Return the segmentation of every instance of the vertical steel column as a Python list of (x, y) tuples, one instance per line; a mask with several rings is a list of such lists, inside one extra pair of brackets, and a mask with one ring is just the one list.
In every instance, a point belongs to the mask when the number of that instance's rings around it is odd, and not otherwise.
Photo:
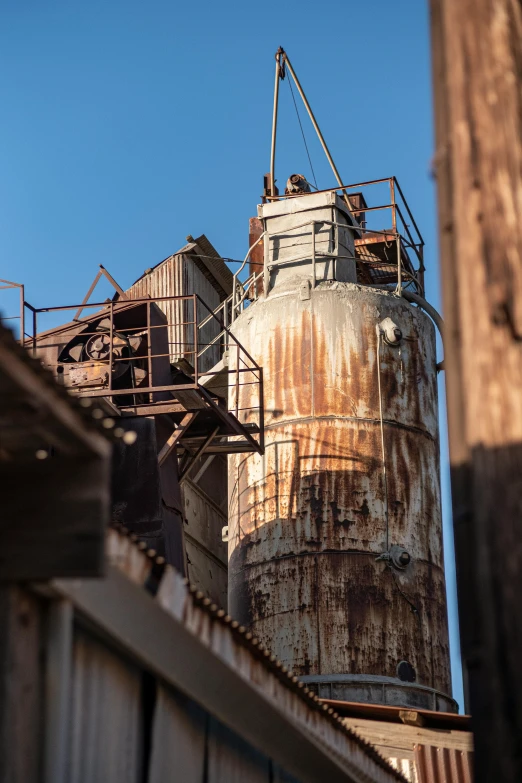
[(393, 176), (389, 181), (390, 189), (390, 202), (392, 206), (392, 226), (394, 233), (397, 229), (396, 207), (395, 194), (395, 184)]
[[(113, 338), (114, 326), (113, 322), (114, 316), (114, 310), (113, 303), (111, 300), (110, 305), (110, 340), (109, 363), (109, 391), (113, 390), (112, 389), (113, 369)], [(110, 402), (113, 402), (113, 398), (110, 396)]]
[[(147, 318), (147, 360), (148, 376), (147, 385), (149, 388), (152, 387), (152, 346), (151, 344), (152, 340), (151, 323), (150, 302), (146, 302)], [(149, 403), (154, 403), (153, 393), (149, 392), (147, 395)]]
[(402, 270), (401, 247), (401, 241), (400, 234), (397, 234), (396, 242), (397, 244), (397, 255), (398, 275), (397, 290), (400, 295), (402, 295)]
[(195, 293), (193, 296), (193, 324), (194, 358), (194, 372), (195, 384), (198, 385), (198, 346), (197, 323), (197, 296)]
[(315, 230), (315, 221), (312, 221), (312, 262), (313, 290), (316, 286), (316, 253)]
[(236, 343), (236, 409), (235, 413), (236, 419), (238, 418), (239, 408), (239, 345), (240, 344)]
[(25, 303), (24, 286), (20, 285), (19, 289), (20, 299), (20, 343), (23, 347), (25, 339)]

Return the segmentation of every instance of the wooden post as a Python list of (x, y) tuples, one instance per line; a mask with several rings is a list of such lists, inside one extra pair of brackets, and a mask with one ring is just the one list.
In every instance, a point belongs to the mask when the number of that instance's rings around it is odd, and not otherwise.
[(462, 653), (467, 674), (476, 745), (476, 781), (522, 781), (522, 90), (522, 6), (515, 0), (431, 0), (436, 132), (435, 166), (438, 188), (439, 222), (446, 338), (447, 395)]

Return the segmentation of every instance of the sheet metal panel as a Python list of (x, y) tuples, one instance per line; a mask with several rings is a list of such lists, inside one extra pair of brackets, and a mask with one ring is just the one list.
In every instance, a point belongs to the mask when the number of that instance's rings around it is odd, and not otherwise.
[[(198, 303), (196, 320), (199, 323), (220, 304), (222, 298), (218, 290), (197, 266), (191, 253), (173, 255), (135, 283), (127, 292), (130, 298), (174, 296), (180, 296), (197, 293), (207, 306)], [(194, 366), (194, 319), (192, 302), (175, 301), (165, 302), (157, 301), (158, 306), (167, 314), (171, 361), (177, 361), (184, 358)], [(199, 351), (219, 333), (218, 321), (212, 320), (198, 332), (198, 345)], [(216, 346), (208, 349), (201, 359), (200, 372), (206, 371), (215, 365), (219, 359), (219, 348)]]
[[(381, 783), (404, 779), (386, 764), (382, 756), (358, 735), (344, 726), (341, 719), (309, 693), (242, 629), (195, 590), (190, 591), (182, 577), (172, 568), (166, 566), (154, 598), (140, 584), (134, 584), (126, 575), (130, 558), (114, 556), (105, 580), (57, 581), (52, 586), (60, 596), (67, 597), (82, 614), (100, 627), (152, 671), (173, 687), (181, 689), (208, 711), (230, 726), (241, 736), (304, 781), (335, 780), (344, 781), (366, 779)], [(138, 554), (145, 562), (151, 560), (142, 553)], [(116, 533), (124, 542), (126, 536)]]
[(181, 694), (160, 685), (157, 691), (153, 727), (151, 752), (148, 783), (205, 783), (207, 713), (191, 700)]
[(208, 776), (205, 783), (271, 783), (270, 772), (270, 762), (268, 758), (248, 744), (235, 733), (211, 716), (209, 723), (208, 750)]
[(473, 783), (473, 754), (467, 751), (429, 745), (417, 744), (415, 748), (415, 760), (417, 771), (418, 783)]
[[(449, 694), (451, 688), (440, 503), (435, 337), (433, 323), (420, 310), (391, 294), (348, 284), (321, 285), (303, 300), (294, 283), (252, 304), (234, 323), (233, 332), (264, 370), (265, 455), (236, 455), (229, 457), (229, 611), (297, 674), (366, 674), (397, 677), (397, 663), (406, 658), (416, 670), (418, 683)], [(375, 558), (386, 551), (387, 527), (389, 544), (403, 545), (413, 559), (407, 569), (400, 572)], [(390, 316), (404, 334), (399, 348), (378, 341), (377, 324)], [(250, 386), (239, 390), (239, 409), (252, 405)], [(381, 435), (380, 400), (382, 401), (386, 478), (384, 474)]]
[(74, 640), (70, 737), (70, 754), (67, 780), (71, 783), (122, 783), (138, 783), (140, 774), (141, 736), (140, 696), (141, 682), (140, 671), (92, 637), (79, 631)]
[(227, 609), (227, 584), (228, 580), (227, 547), (222, 540), (222, 529), (227, 523), (227, 517), (215, 503), (192, 481), (184, 480), (183, 488), (185, 544), (187, 555), (187, 574), (189, 581), (203, 591), (205, 595), (222, 608)]

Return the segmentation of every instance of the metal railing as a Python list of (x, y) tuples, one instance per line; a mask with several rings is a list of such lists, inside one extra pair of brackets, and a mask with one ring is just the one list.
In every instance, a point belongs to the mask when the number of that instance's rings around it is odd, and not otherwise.
[(3, 324), (10, 327), (14, 325), (10, 322), (18, 321), (19, 333), (19, 339), (22, 343), (25, 336), (25, 301), (24, 286), (25, 285), (3, 279), (0, 279), (0, 291), (14, 290), (18, 290), (19, 294), (18, 303), (18, 311), (16, 315), (12, 315), (10, 311), (6, 314), (0, 311), (0, 319)]
[[(311, 227), (311, 252), (288, 258), (283, 261), (270, 261), (269, 243), (273, 237), (281, 236), (281, 232), (270, 232), (265, 229), (251, 247), (233, 276), (233, 291), (214, 312), (223, 313), (227, 326), (233, 322), (249, 303), (258, 299), (261, 281), (264, 294), (268, 294), (270, 273), (277, 267), (293, 264), (309, 259), (312, 267), (312, 286), (317, 285), (316, 266), (319, 261), (331, 260), (336, 280), (337, 261), (350, 260), (356, 264), (358, 283), (366, 285), (393, 287), (399, 296), (406, 289), (424, 296), (424, 241), (396, 177), (391, 177), (318, 191), (322, 193), (352, 191), (373, 186), (388, 184), (390, 202), (373, 206), (362, 206), (351, 210), (352, 215), (362, 217), (353, 224), (322, 220), (309, 220), (292, 227), (288, 231)], [(315, 241), (317, 225), (331, 227), (337, 232), (341, 229), (351, 231), (358, 237), (354, 255), (340, 255), (336, 253), (325, 253), (317, 250)], [(264, 242), (264, 256), (263, 269), (252, 273), (242, 282), (240, 278), (256, 246)], [(391, 227), (384, 229), (368, 228), (366, 214), (381, 212), (390, 214)], [(383, 242), (385, 259), (380, 260), (368, 248), (379, 242)], [(270, 201), (303, 197), (302, 193), (266, 198)], [(393, 247), (395, 252), (386, 252)], [(407, 223), (405, 215), (412, 222)], [(334, 246), (339, 247), (337, 239)]]
[[(263, 393), (262, 370), (230, 331), (226, 314), (230, 309), (223, 303), (224, 318), (210, 309), (197, 294), (81, 304), (89, 314), (43, 332), (38, 331), (43, 314), (73, 314), (80, 305), (36, 308), (25, 301), (24, 306), (30, 312), (31, 334), (25, 337), (24, 344), (74, 394), (87, 397), (105, 397), (119, 407), (153, 414), (154, 406), (165, 408), (167, 402), (178, 400), (190, 407), (190, 392), (198, 392), (204, 399), (209, 397), (253, 432), (259, 433), (258, 444), (262, 440), (263, 420)], [(250, 387), (246, 396), (240, 390), (246, 386)]]

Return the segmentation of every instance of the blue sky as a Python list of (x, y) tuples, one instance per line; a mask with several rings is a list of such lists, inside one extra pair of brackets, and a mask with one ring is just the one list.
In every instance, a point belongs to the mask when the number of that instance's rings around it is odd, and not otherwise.
[[(242, 259), (247, 249), (249, 215), (255, 214), (264, 172), (268, 170), (275, 49), (281, 44), (288, 52), (313, 107), (344, 181), (353, 182), (397, 175), (426, 241), (427, 297), (440, 309), (434, 188), (430, 173), (433, 139), (427, 3), (416, 0), (332, 0), (327, 4), (303, 0), (248, 2), (97, 0), (3, 0), (0, 11), (1, 118), (0, 133), (0, 277), (26, 283), (26, 299), (38, 306), (80, 302), (102, 262), (123, 287), (184, 244), (186, 235), (205, 233), (224, 256)], [(277, 168), (280, 183), (293, 171), (311, 174), (286, 81), (282, 86)], [(455, 698), (462, 704), (445, 430), (442, 425), (442, 464), (447, 570)], [(332, 187), (333, 179), (308, 122), (304, 123), (319, 187)]]

